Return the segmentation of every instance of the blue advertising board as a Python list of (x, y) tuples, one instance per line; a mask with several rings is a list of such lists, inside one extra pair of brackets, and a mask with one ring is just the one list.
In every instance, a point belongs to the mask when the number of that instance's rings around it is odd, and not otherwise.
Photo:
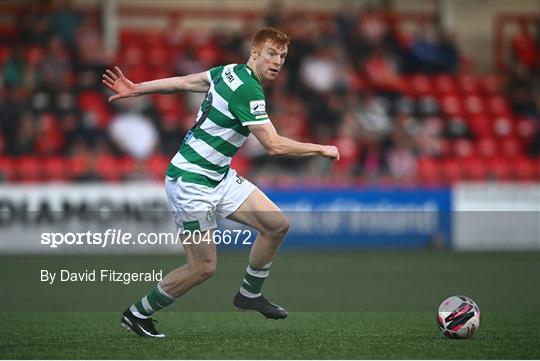
[(451, 190), (446, 188), (428, 189), (289, 189), (285, 190), (269, 189), (264, 191), (284, 212), (290, 220), (290, 228), (283, 247), (302, 248), (342, 248), (349, 247), (372, 248), (424, 248), (435, 242), (449, 248), (451, 240)]

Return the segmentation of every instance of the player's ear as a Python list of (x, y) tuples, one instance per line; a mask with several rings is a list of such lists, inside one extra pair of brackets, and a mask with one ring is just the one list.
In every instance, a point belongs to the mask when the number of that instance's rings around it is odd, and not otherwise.
[(255, 60), (257, 55), (258, 55), (258, 50), (256, 46), (252, 46), (251, 48), (250, 57)]

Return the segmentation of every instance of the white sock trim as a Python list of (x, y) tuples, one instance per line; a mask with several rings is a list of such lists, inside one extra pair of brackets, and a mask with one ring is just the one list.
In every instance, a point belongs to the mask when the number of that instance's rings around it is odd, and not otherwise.
[(163, 290), (159, 283), (158, 282), (157, 287), (158, 291), (164, 296), (168, 298), (173, 301), (176, 300), (176, 299)]
[(254, 270), (248, 265), (246, 269), (246, 271), (249, 275), (260, 278), (267, 278), (269, 274), (269, 270), (265, 270), (261, 271)]
[(142, 315), (137, 309), (135, 306), (136, 305), (131, 305), (130, 308), (131, 313), (136, 317), (139, 318), (143, 319), (147, 319), (150, 317), (148, 316)]
[(240, 293), (244, 296), (250, 298), (256, 298), (262, 295), (260, 294), (262, 293), (254, 294), (253, 294), (246, 290), (242, 287), (239, 290)]

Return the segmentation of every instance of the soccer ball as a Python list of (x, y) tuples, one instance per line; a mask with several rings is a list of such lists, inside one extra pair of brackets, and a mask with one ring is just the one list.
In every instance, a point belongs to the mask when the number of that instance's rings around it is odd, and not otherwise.
[(463, 339), (472, 337), (478, 329), (480, 324), (480, 310), (477, 304), (470, 298), (463, 296), (453, 296), (444, 300), (439, 307), (438, 311), (437, 320), (438, 327), (447, 337)]

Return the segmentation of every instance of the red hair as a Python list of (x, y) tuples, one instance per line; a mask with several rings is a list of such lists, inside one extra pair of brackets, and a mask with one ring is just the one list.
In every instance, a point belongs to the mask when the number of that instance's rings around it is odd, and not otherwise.
[(266, 27), (258, 30), (254, 35), (252, 41), (252, 47), (257, 47), (264, 44), (267, 40), (269, 40), (279, 47), (284, 47), (289, 45), (291, 39), (288, 35), (281, 31), (277, 29), (270, 27)]

